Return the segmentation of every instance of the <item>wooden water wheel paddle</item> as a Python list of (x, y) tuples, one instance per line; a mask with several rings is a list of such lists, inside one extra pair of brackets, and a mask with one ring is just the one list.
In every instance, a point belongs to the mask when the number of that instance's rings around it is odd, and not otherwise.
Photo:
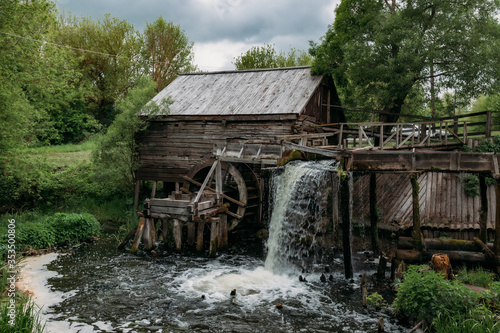
[[(229, 231), (234, 230), (245, 216), (251, 214), (255, 214), (256, 209), (260, 209), (260, 187), (255, 174), (246, 164), (240, 163), (235, 163), (221, 162), (223, 202), (229, 204), (228, 215), (231, 217), (229, 221)], [(193, 168), (185, 177), (184, 188), (191, 192), (199, 190), (201, 184), (205, 179), (214, 161), (210, 159), (201, 162)], [(215, 176), (212, 176), (207, 183), (207, 189), (215, 190), (216, 186), (215, 181)]]

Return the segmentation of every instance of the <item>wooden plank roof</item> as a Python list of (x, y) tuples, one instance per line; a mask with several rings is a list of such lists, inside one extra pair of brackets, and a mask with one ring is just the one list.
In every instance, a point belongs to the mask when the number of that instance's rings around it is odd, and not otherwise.
[(187, 74), (182, 74), (152, 99), (157, 102), (169, 96), (173, 99), (169, 114), (173, 116), (228, 115), (262, 115), (285, 114), (300, 114), (304, 109), (307, 103), (322, 80), (322, 76), (311, 76), (310, 67), (306, 67), (297, 67), (259, 70), (191, 73)]

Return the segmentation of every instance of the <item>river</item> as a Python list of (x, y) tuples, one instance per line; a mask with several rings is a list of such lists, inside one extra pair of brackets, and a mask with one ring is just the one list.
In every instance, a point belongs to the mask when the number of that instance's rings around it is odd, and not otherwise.
[[(386, 332), (406, 332), (407, 328), (403, 327), (386, 312), (361, 307), (360, 273), (374, 274), (377, 268), (361, 253), (354, 253), (355, 280), (344, 279), (342, 254), (334, 251), (323, 251), (311, 261), (311, 252), (297, 249), (289, 235), (291, 221), (290, 208), (283, 207), (279, 195), (283, 194), (286, 205), (291, 204), (293, 211), (302, 214), (300, 206), (314, 214), (321, 214), (321, 199), (310, 200), (310, 190), (298, 195), (309, 198), (306, 203), (300, 198), (289, 197), (289, 193), (301, 192), (288, 180), (286, 170), (275, 180), (280, 194), (275, 196), (274, 209), (282, 209), (281, 218), (273, 212), (268, 246), (244, 237), (230, 239), (231, 245), (214, 259), (186, 250), (181, 254), (159, 249), (155, 256), (144, 253), (133, 255), (116, 249), (116, 241), (111, 235), (103, 236), (97, 243), (81, 245), (70, 255), (59, 255), (44, 267), (45, 277), (41, 285), (57, 296), (57, 301), (49, 302), (43, 310), (49, 331), (54, 333), (65, 332), (330, 332), (376, 332), (379, 318), (384, 318)], [(308, 170), (290, 170), (290, 177), (300, 178), (312, 172)], [(315, 242), (297, 242), (311, 247)], [(303, 217), (299, 221), (310, 219)], [(43, 297), (38, 303), (44, 303)]]

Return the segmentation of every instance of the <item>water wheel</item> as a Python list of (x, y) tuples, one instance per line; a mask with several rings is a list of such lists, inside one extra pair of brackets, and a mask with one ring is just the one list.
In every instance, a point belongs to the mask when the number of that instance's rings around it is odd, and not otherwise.
[[(228, 213), (231, 217), (228, 219), (229, 225), (229, 231), (234, 230), (242, 220), (251, 217), (260, 219), (260, 195), (261, 191), (259, 182), (256, 174), (247, 164), (222, 162), (221, 164), (223, 185), (222, 189), (225, 196), (222, 201), (229, 204)], [(213, 160), (208, 160), (200, 163), (191, 169), (187, 176), (196, 182), (196, 183), (185, 180), (184, 187), (191, 192), (197, 191), (200, 187), (197, 183), (203, 183), (213, 163)], [(215, 176), (212, 176), (207, 185), (207, 186), (215, 190)]]

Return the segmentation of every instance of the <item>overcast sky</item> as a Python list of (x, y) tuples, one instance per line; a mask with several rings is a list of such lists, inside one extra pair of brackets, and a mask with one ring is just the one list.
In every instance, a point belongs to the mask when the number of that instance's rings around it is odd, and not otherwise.
[(233, 59), (245, 52), (252, 46), (262, 46), (266, 44), (274, 44), (277, 50), (288, 52), (291, 47), (301, 50), (308, 50), (310, 40), (318, 42), (334, 19), (334, 9), (341, 0), (56, 0), (59, 9), (67, 11), (78, 16), (90, 16), (94, 19), (102, 18), (107, 13), (114, 17), (124, 19), (133, 24), (136, 29), (142, 31), (146, 23), (155, 21), (159, 16), (180, 26), (186, 33), (190, 41), (194, 43), (195, 62), (202, 71), (234, 70)]

